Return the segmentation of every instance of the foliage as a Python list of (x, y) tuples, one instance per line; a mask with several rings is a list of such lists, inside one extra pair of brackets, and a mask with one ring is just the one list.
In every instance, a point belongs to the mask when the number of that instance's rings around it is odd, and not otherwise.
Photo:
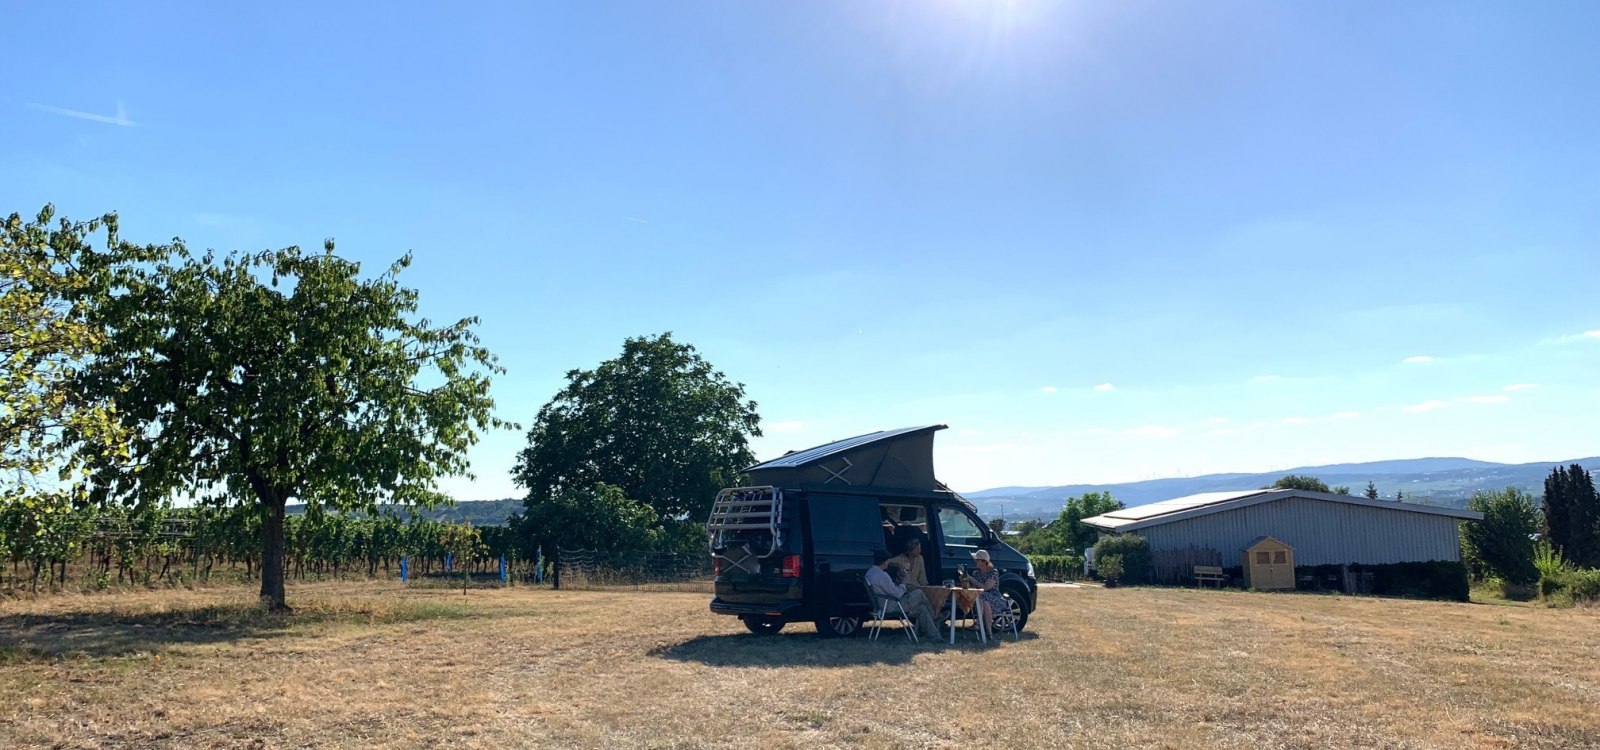
[(1600, 499), (1590, 474), (1580, 464), (1573, 464), (1569, 467), (1556, 467), (1546, 479), (1543, 505), (1546, 527), (1546, 537), (1561, 556), (1579, 567), (1600, 568)]
[(1152, 554), (1147, 539), (1136, 534), (1105, 535), (1094, 545), (1095, 555), (1095, 567), (1104, 576), (1104, 561), (1113, 556), (1119, 558), (1123, 570), (1120, 580), (1125, 583), (1138, 584), (1148, 583), (1151, 579), (1152, 571)]
[[(1324, 481), (1309, 475), (1297, 475), (1291, 474), (1278, 478), (1268, 489), (1288, 489), (1326, 493), (1333, 492)], [(1345, 492), (1340, 494), (1349, 494), (1346, 486)]]
[(528, 491), (525, 503), (531, 515), (542, 505), (592, 491), (602, 483), (618, 489), (622, 496), (647, 505), (662, 519), (681, 518), (704, 519), (718, 490), (739, 484), (740, 470), (756, 461), (747, 440), (761, 435), (755, 402), (746, 399), (744, 387), (719, 373), (688, 344), (679, 344), (668, 334), (626, 339), (621, 355), (592, 369), (567, 372), (567, 385), (539, 411), (512, 473), (517, 483)]
[(1106, 492), (1091, 492), (1069, 498), (1055, 521), (1048, 526), (1035, 527), (1018, 536), (1015, 546), (1021, 551), (1030, 555), (1058, 555), (1079, 554), (1095, 544), (1100, 532), (1082, 523), (1083, 519), (1120, 509), (1125, 506)]
[(1081, 555), (1030, 555), (1029, 560), (1034, 566), (1036, 578), (1041, 581), (1058, 581), (1077, 580), (1082, 577), (1084, 566), (1084, 561)]
[(601, 483), (589, 491), (567, 490), (544, 502), (529, 506), (527, 512), (516, 521), (531, 543), (551, 551), (562, 547), (587, 549), (608, 552), (652, 548), (657, 517), (649, 507), (628, 499), (620, 488)]
[(1369, 480), (1368, 484), (1363, 494), (1367, 499), (1379, 499), (1379, 493), (1373, 481)]
[(377, 279), (361, 280), (359, 264), (335, 256), (331, 241), (320, 256), (294, 248), (250, 254), (195, 257), (179, 242), (161, 249), (155, 262), (121, 268), (92, 301), (91, 320), (111, 332), (105, 351), (77, 380), (84, 393), (114, 400), (121, 426), (134, 433), (130, 462), (91, 443), (84, 451), (92, 466), (95, 497), (148, 508), (179, 492), (191, 492), (206, 505), (253, 505), (262, 517), (261, 597), (273, 608), (284, 609), (283, 558), (285, 506), (289, 500), (340, 510), (370, 510), (381, 502), (428, 506), (448, 502), (434, 487), (440, 477), (469, 473), (465, 452), (484, 428), (510, 426), (493, 417), (488, 373), (501, 371), (492, 355), (477, 343), (472, 317), (439, 327), (416, 317), (419, 295), (396, 280), (411, 258), (406, 255)]
[(1495, 576), (1512, 585), (1527, 585), (1537, 581), (1540, 573), (1534, 565), (1534, 536), (1540, 529), (1540, 515), (1531, 495), (1512, 486), (1500, 491), (1479, 491), (1469, 500), (1468, 508), (1485, 515), (1481, 522), (1463, 522), (1461, 531), (1463, 559), (1472, 574), (1479, 579)]
[(1101, 577), (1110, 584), (1120, 583), (1125, 573), (1123, 557), (1119, 555), (1108, 555), (1101, 559), (1097, 560), (1096, 568)]
[(1350, 489), (1347, 485), (1341, 485), (1332, 488), (1331, 491), (1334, 494), (1347, 496), (1351, 494)]
[(1005, 531), (1007, 525), (1005, 520), (1002, 518), (993, 518), (988, 521), (988, 526), (997, 536), (1001, 534)]
[(31, 222), (11, 213), (0, 227), (0, 547), (13, 562), (29, 562), (35, 587), (46, 563), (75, 555), (79, 534), (69, 505), (76, 497), (71, 483), (81, 468), (71, 447), (76, 440), (93, 440), (111, 452), (122, 452), (128, 435), (116, 421), (110, 398), (81, 391), (72, 383), (78, 372), (106, 344), (106, 332), (88, 317), (90, 290), (106, 283), (104, 266), (84, 265), (83, 258), (94, 253), (88, 238), (105, 229), (104, 256), (139, 260), (139, 254), (118, 241), (116, 215), (109, 215), (84, 223), (55, 218), (53, 207), (46, 205)]

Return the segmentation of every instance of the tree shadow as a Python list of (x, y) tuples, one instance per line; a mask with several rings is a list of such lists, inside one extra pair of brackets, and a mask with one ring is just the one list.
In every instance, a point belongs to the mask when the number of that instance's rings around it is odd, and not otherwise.
[(46, 660), (75, 656), (106, 657), (125, 656), (160, 651), (174, 646), (207, 644), (284, 635), (302, 620), (293, 614), (273, 614), (254, 604), (212, 606), (185, 610), (138, 613), (99, 611), (52, 614), (13, 614), (0, 616), (0, 661)]
[[(999, 643), (992, 641), (986, 646), (960, 632), (954, 646), (944, 639), (912, 643), (898, 629), (885, 629), (877, 642), (858, 637), (824, 639), (813, 633), (801, 631), (768, 635), (734, 633), (698, 636), (651, 652), (662, 658), (711, 666), (744, 667), (819, 667), (905, 665), (921, 654), (951, 651), (982, 651), (1003, 648), (1015, 643), (1008, 635)], [(1037, 633), (1022, 632), (1020, 642), (1038, 639)]]

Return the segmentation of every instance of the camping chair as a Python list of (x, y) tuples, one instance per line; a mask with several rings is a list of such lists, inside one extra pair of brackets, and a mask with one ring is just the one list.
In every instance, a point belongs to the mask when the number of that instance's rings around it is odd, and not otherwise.
[(898, 619), (904, 631), (912, 642), (919, 642), (919, 638), (903, 606), (899, 597), (890, 597), (877, 592), (869, 584), (865, 586), (873, 612), (873, 624), (869, 631), (869, 639), (876, 641), (882, 629), (885, 620), (891, 611), (889, 606), (893, 605), (893, 611), (898, 612)]

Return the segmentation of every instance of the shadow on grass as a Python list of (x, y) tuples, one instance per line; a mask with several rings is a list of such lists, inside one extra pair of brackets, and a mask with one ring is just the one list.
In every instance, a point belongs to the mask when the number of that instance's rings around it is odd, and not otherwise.
[(297, 610), (286, 614), (269, 612), (259, 604), (244, 602), (150, 611), (85, 611), (46, 615), (22, 613), (0, 616), (0, 664), (78, 656), (107, 657), (138, 655), (183, 645), (200, 645), (289, 635), (300, 627), (322, 623), (380, 624), (439, 619), (459, 619), (473, 615), (465, 607), (432, 602), (313, 601), (296, 603)]
[(1004, 648), (1037, 639), (1037, 634), (1023, 631), (1018, 642), (1013, 642), (1009, 636), (999, 643), (981, 644), (964, 633), (959, 634), (953, 646), (947, 640), (913, 643), (897, 630), (886, 630), (877, 642), (861, 637), (823, 639), (812, 633), (801, 631), (773, 635), (759, 635), (735, 633), (700, 636), (651, 652), (663, 658), (712, 666), (753, 667), (829, 667), (909, 664), (918, 655), (951, 651), (970, 651), (980, 653)]

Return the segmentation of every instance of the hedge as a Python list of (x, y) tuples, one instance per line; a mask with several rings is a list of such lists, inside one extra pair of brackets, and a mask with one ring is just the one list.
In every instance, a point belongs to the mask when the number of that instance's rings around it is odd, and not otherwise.
[(1152, 571), (1152, 556), (1148, 541), (1143, 537), (1136, 534), (1104, 535), (1094, 547), (1096, 560), (1102, 560), (1111, 555), (1116, 555), (1122, 558), (1124, 570), (1119, 582), (1126, 584), (1141, 584), (1150, 582)]
[(1036, 578), (1042, 581), (1055, 581), (1076, 580), (1082, 577), (1083, 567), (1083, 558), (1075, 555), (1031, 555), (1027, 558), (1034, 566)]
[[(1372, 574), (1370, 593), (1384, 596), (1443, 599), (1468, 602), (1470, 583), (1466, 565), (1458, 561), (1430, 561), (1386, 564), (1352, 564), (1347, 567), (1354, 574)], [(1319, 585), (1326, 577), (1339, 574), (1343, 566), (1335, 565), (1297, 566), (1296, 577), (1312, 576), (1314, 585)]]

